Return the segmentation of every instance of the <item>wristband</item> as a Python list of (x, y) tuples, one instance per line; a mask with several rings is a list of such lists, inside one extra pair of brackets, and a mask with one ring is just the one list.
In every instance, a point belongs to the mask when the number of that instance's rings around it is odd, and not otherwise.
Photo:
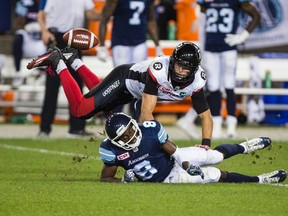
[(203, 138), (202, 141), (202, 143), (200, 144), (205, 145), (210, 147), (211, 145), (211, 139), (205, 138)]

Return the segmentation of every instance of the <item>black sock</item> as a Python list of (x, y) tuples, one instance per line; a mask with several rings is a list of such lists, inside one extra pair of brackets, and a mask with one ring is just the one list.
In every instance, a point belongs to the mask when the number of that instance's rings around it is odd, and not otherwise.
[(231, 183), (235, 183), (252, 182), (259, 182), (259, 178), (256, 176), (248, 176), (236, 173), (227, 173), (226, 178), (222, 181), (224, 182)]
[(223, 153), (224, 157), (224, 159), (226, 159), (235, 155), (243, 153), (245, 149), (244, 148), (243, 146), (236, 144), (224, 144), (220, 145), (213, 149), (218, 151), (222, 153)]
[(20, 34), (16, 34), (14, 37), (12, 50), (13, 54), (14, 62), (16, 71), (19, 71), (21, 65), (20, 65), (23, 54), (22, 48), (23, 44), (23, 36)]

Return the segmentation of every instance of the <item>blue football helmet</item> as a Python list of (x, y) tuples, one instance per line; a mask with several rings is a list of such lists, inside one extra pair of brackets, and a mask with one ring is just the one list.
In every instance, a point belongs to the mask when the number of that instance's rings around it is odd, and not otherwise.
[[(202, 57), (201, 52), (199, 48), (196, 44), (189, 42), (182, 42), (175, 48), (171, 56), (170, 55), (169, 70), (169, 74), (173, 83), (174, 81), (176, 84), (184, 86), (193, 82), (195, 77), (196, 76), (194, 76), (198, 69), (201, 62)], [(182, 77), (178, 76), (175, 72), (175, 64), (177, 64), (182, 67), (190, 70), (190, 72), (186, 77)]]
[(138, 147), (140, 143), (142, 138), (142, 134), (138, 124), (133, 118), (129, 116), (124, 113), (115, 113), (111, 115), (110, 115), (107, 120), (106, 122), (105, 129), (107, 135), (110, 141), (115, 145), (126, 150), (132, 150)]

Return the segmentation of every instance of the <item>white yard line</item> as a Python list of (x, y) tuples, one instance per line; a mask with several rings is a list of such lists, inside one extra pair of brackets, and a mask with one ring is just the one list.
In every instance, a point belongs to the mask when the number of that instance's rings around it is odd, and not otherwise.
[(16, 150), (21, 151), (25, 151), (36, 152), (46, 154), (51, 154), (65, 156), (77, 156), (83, 158), (93, 159), (100, 160), (100, 158), (99, 157), (87, 155), (74, 153), (66, 152), (55, 151), (51, 150), (35, 148), (26, 147), (13, 145), (4, 144), (0, 144), (0, 147), (3, 148)]

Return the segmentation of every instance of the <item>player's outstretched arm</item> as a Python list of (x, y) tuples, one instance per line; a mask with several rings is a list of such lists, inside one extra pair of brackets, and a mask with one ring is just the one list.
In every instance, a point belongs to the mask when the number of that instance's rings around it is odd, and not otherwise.
[(118, 167), (116, 166), (110, 166), (112, 167), (104, 165), (102, 169), (101, 175), (100, 177), (100, 181), (103, 182), (116, 182), (120, 183), (122, 179), (121, 178), (117, 178), (115, 177), (117, 170)]
[(154, 120), (153, 112), (155, 107), (156, 107), (157, 101), (157, 97), (156, 95), (152, 95), (144, 93), (143, 92), (142, 100), (141, 113), (140, 117), (139, 122), (142, 122), (150, 120)]

